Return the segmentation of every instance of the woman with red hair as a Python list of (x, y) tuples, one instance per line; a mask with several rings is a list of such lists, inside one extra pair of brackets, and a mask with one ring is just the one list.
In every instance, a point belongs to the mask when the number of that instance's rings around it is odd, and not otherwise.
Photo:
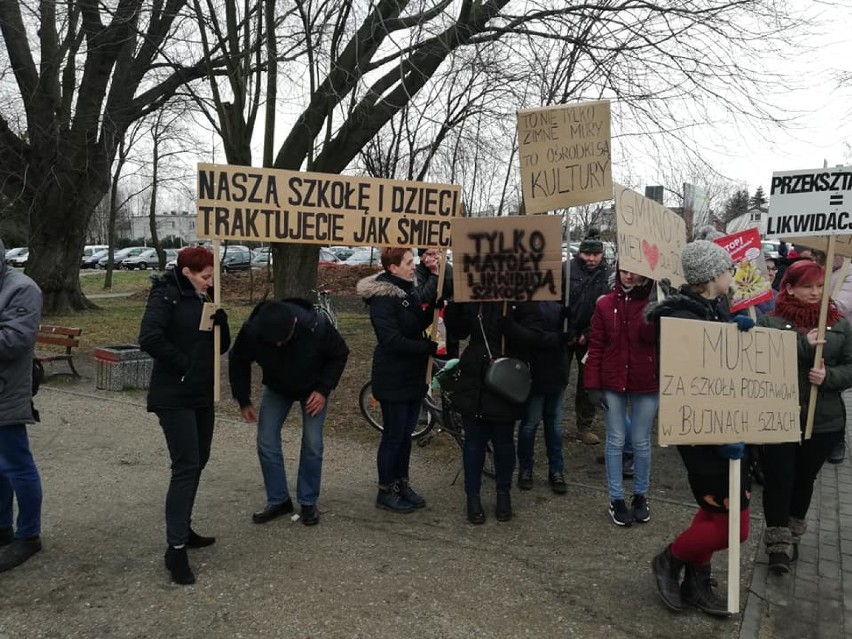
[[(191, 528), (191, 516), (201, 474), (209, 458), (213, 434), (215, 414), (213, 392), (214, 370), (214, 332), (200, 330), (204, 303), (212, 301), (213, 253), (204, 247), (189, 247), (179, 253), (176, 266), (172, 272), (153, 277), (147, 305), (140, 327), (139, 342), (142, 349), (152, 356), (154, 361), (147, 399), (147, 410), (157, 415), (165, 436), (171, 459), (171, 478), (166, 499), (166, 531), (168, 547), (165, 556), (165, 564), (174, 582), (185, 586), (196, 582), (188, 561), (187, 549), (208, 546), (215, 542), (215, 538), (199, 535)], [(221, 327), (220, 353), (226, 352), (231, 342), (226, 313), (219, 308), (212, 316), (215, 324)]]
[(772, 328), (797, 331), (798, 337), (799, 396), (801, 407), (801, 428), (804, 433), (811, 384), (818, 385), (818, 390), (812, 437), (797, 443), (782, 443), (763, 446), (763, 461), (765, 478), (763, 505), (766, 524), (765, 540), (771, 570), (777, 574), (789, 573), (790, 563), (798, 558), (798, 544), (806, 529), (805, 521), (817, 474), (842, 436), (846, 418), (841, 392), (852, 386), (852, 328), (831, 299), (829, 303), (823, 353), (822, 366), (814, 367), (818, 320), (823, 292), (824, 268), (815, 262), (803, 260), (788, 266), (781, 282), (774, 312), (760, 319), (760, 325)]

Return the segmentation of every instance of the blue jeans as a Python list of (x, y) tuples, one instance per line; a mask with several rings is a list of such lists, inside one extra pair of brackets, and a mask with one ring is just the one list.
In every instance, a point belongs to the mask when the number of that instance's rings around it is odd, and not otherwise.
[(21, 538), (39, 537), (41, 533), (41, 519), (42, 489), (39, 474), (30, 449), (26, 425), (0, 426), (0, 528), (10, 528), (13, 524), (13, 495), (18, 499), (18, 513), (16, 537)]
[(518, 462), (521, 470), (532, 470), (534, 462), (534, 450), (535, 438), (539, 422), (544, 421), (544, 434), (550, 473), (562, 473), (564, 469), (562, 427), (562, 406), (565, 388), (553, 393), (531, 395), (528, 401), (525, 415), (520, 424), (518, 435)]
[[(632, 443), (634, 458), (633, 494), (647, 495), (650, 481), (651, 447), (651, 431), (658, 405), (658, 395), (654, 393), (621, 393), (603, 390), (602, 397), (608, 408), (603, 412), (606, 432), (605, 456), (610, 500), (624, 499), (622, 480), (623, 465), (622, 460), (627, 432)], [(628, 416), (628, 403), (631, 411)]]
[[(268, 505), (278, 505), (290, 499), (283, 456), (281, 431), (291, 407), (296, 400), (288, 399), (265, 386), (258, 417), (257, 449), (266, 490)], [(321, 482), (323, 453), (323, 426), (328, 406), (328, 400), (319, 415), (311, 416), (305, 410), (305, 401), (300, 401), (303, 423), (297, 486), (297, 501), (303, 505), (316, 505), (319, 495)]]
[(379, 486), (388, 487), (400, 479), (408, 479), (411, 450), (411, 436), (416, 426), (419, 417), (422, 400), (414, 400), (407, 402), (381, 402), (381, 407), (383, 419), (383, 428), (381, 440), (377, 452), (377, 463)]
[(514, 438), (514, 422), (496, 422), (464, 417), (464, 436), (463, 457), (465, 492), (469, 495), (478, 495), (480, 491), (486, 453), (486, 444), (490, 439), (493, 447), (496, 482), (496, 491), (509, 493), (511, 488), (515, 457)]

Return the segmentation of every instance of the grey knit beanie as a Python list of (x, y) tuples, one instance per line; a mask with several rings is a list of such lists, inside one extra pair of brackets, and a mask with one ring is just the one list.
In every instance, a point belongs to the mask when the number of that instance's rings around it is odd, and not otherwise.
[(713, 280), (725, 271), (730, 269), (733, 262), (727, 251), (715, 243), (705, 240), (696, 240), (686, 245), (682, 250), (681, 257), (683, 274), (688, 284), (703, 284)]

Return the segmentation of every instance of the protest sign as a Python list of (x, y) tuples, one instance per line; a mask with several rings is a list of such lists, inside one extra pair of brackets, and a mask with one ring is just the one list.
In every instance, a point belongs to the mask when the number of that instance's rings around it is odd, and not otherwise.
[(615, 194), (618, 255), (620, 268), (657, 280), (669, 279), (674, 286), (681, 286), (685, 281), (682, 272), (680, 254), (686, 242), (686, 228), (684, 220), (671, 210), (639, 194), (620, 185), (615, 185)]
[(729, 310), (735, 312), (772, 299), (771, 283), (762, 250), (762, 243), (759, 232), (755, 227), (719, 238), (713, 241), (726, 250), (731, 257), (736, 267), (736, 271), (731, 281)]
[(852, 167), (774, 172), (770, 192), (769, 212), (765, 237), (770, 238), (789, 238), (852, 234), (852, 215), (849, 211), (852, 204)]
[(452, 220), (452, 231), (454, 295), (455, 302), (472, 301), (476, 302), (499, 301), (561, 300), (562, 255), (561, 248), (562, 222), (559, 216), (508, 216), (507, 217), (459, 218)]
[(450, 221), (460, 208), (460, 186), (226, 165), (198, 164), (198, 213), (197, 230), (199, 238), (207, 238), (294, 243), (421, 247), (438, 248), (450, 246)]
[(659, 444), (702, 444), (791, 442), (800, 440), (800, 417), (796, 336), (794, 332), (757, 327), (741, 332), (735, 324), (670, 318), (662, 318), (661, 330), (659, 432)]
[(610, 124), (610, 102), (596, 101), (567, 106), (563, 105), (518, 111), (518, 138), (522, 185), (525, 210), (528, 214), (537, 213), (610, 199), (612, 195), (611, 141)]

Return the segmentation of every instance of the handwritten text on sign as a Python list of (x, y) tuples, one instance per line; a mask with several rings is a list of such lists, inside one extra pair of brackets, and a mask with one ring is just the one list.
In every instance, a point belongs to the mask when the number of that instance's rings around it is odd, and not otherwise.
[(735, 324), (663, 318), (661, 328), (659, 439), (661, 444), (682, 444), (767, 443), (800, 441), (800, 412), (798, 390), (796, 337), (793, 332), (756, 327), (748, 331), (739, 331)]
[(556, 209), (611, 199), (612, 195), (610, 105), (606, 100), (567, 106), (563, 105), (518, 111), (519, 154), (521, 165), (522, 189), (526, 213), (540, 213)]
[(198, 164), (198, 237), (203, 238), (230, 239), (298, 243), (393, 246), (447, 247), (450, 241), (450, 221), (459, 208), (460, 186), (447, 185), (224, 165)]
[(561, 298), (561, 218), (548, 216), (512, 216), (481, 218), (458, 218), (452, 221), (452, 241), (454, 260), (454, 296), (456, 301), (499, 301), (557, 300)]
[(615, 185), (615, 192), (617, 231), (617, 243), (620, 268), (657, 280), (668, 278), (674, 286), (679, 286), (685, 282), (682, 273), (680, 254), (686, 242), (686, 229), (684, 220), (669, 209), (639, 194), (620, 185)]

